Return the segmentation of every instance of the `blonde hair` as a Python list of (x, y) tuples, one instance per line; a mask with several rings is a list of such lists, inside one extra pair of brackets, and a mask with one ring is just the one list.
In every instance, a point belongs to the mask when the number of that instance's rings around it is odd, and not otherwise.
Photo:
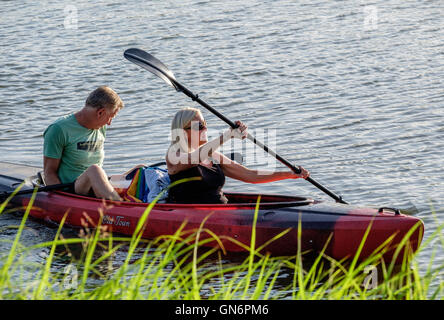
[(171, 146), (177, 144), (181, 151), (189, 152), (190, 148), (188, 144), (188, 140), (186, 134), (184, 130), (198, 114), (202, 114), (200, 110), (196, 108), (187, 107), (178, 111), (175, 115), (172, 121), (171, 126), (171, 138), (172, 136)]

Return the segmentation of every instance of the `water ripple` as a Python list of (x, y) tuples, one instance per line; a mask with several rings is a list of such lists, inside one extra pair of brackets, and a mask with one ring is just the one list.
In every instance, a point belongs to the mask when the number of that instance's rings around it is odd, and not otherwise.
[[(426, 220), (431, 217), (430, 200), (434, 203), (442, 219), (444, 180), (444, 120), (442, 14), (442, 4), (438, 1), (421, 2), (392, 0), (367, 3), (316, 1), (230, 1), (229, 5), (218, 1), (107, 2), (82, 0), (74, 4), (78, 10), (77, 29), (65, 29), (64, 3), (1, 1), (0, 10), (3, 14), (0, 34), (0, 160), (41, 165), (42, 133), (51, 122), (63, 115), (81, 108), (88, 93), (97, 86), (107, 84), (120, 94), (126, 105), (107, 132), (105, 169), (111, 173), (118, 173), (140, 162), (152, 163), (162, 159), (167, 146), (171, 117), (180, 107), (197, 105), (180, 93), (176, 93), (159, 79), (123, 59), (123, 51), (130, 47), (140, 47), (154, 54), (173, 70), (178, 80), (230, 119), (242, 119), (253, 129), (274, 129), (277, 135), (274, 145), (284, 157), (307, 167), (318, 180), (351, 202), (371, 205), (414, 206), (420, 209), (419, 215)], [(302, 182), (285, 181), (264, 185), (246, 185), (229, 180), (226, 187), (250, 191), (295, 193), (329, 200), (326, 195)], [(364, 9), (368, 6), (377, 9), (377, 24), (368, 26)], [(208, 112), (203, 112), (212, 128), (222, 130), (226, 125)], [(247, 164), (254, 168), (266, 164), (269, 159), (265, 156)], [(433, 222), (427, 222), (426, 236), (433, 232)]]

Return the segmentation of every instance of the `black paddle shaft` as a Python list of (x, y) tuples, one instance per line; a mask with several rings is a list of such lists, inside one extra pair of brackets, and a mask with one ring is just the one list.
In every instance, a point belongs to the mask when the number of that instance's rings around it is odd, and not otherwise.
[[(177, 91), (181, 91), (186, 95), (204, 107), (233, 128), (238, 126), (201, 99), (199, 97), (177, 81), (171, 71), (159, 60), (150, 54), (140, 49), (134, 48), (124, 51), (124, 57), (130, 61), (153, 73), (174, 87)], [(301, 171), (300, 168), (292, 164), (269, 148), (250, 134), (248, 134), (247, 138), (285, 165), (298, 175)], [(348, 204), (341, 197), (335, 194), (310, 177), (305, 179), (338, 202)]]
[[(198, 95), (193, 93), (181, 84), (174, 79), (170, 79), (178, 89), (193, 100), (197, 102), (208, 110), (214, 114), (233, 128), (237, 128), (237, 125), (216, 110), (201, 99), (200, 99)], [(271, 149), (253, 136), (248, 134), (247, 138), (249, 138), (252, 142), (261, 147), (265, 151), (276, 158), (279, 161), (285, 165), (298, 175), (301, 171), (300, 168), (292, 164)], [(322, 185), (310, 177), (308, 177), (304, 180), (306, 180), (331, 197), (338, 202), (342, 203), (347, 204), (341, 197), (332, 192)]]
[[(74, 185), (74, 182), (70, 183), (60, 184), (45, 186), (37, 188), (36, 192), (43, 192), (48, 191), (61, 190), (70, 187)], [(19, 191), (15, 193), (15, 196), (25, 194), (29, 194), (33, 193), (36, 189), (29, 189), (25, 190)], [(0, 193), (0, 199), (5, 199), (14, 193), (15, 192), (2, 192), (4, 193)]]

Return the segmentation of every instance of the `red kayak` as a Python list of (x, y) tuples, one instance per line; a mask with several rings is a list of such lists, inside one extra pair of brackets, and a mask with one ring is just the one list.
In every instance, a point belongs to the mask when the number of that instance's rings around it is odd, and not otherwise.
[[(395, 249), (410, 230), (414, 228), (409, 238), (408, 245), (412, 251), (416, 251), (422, 240), (424, 229), (423, 222), (418, 218), (401, 214), (398, 210), (367, 208), (335, 203), (317, 201), (310, 198), (292, 196), (261, 194), (261, 200), (257, 218), (255, 247), (257, 248), (269, 242), (272, 238), (288, 229), (287, 233), (266, 245), (262, 253), (268, 252), (273, 255), (296, 255), (298, 247), (298, 226), (301, 222), (301, 251), (320, 252), (327, 243), (325, 254), (337, 260), (354, 257), (366, 231), (371, 226), (359, 259), (364, 260), (391, 236), (390, 249), (384, 256), (385, 261), (391, 261)], [(210, 230), (220, 238), (226, 251), (233, 252), (246, 251), (237, 242), (250, 246), (251, 234), (255, 211), (255, 207), (259, 194), (247, 193), (226, 193), (229, 204), (156, 204), (149, 214), (147, 225), (143, 233), (143, 238), (152, 239), (158, 236), (174, 234), (182, 224), (186, 222), (185, 230), (198, 229), (206, 217), (204, 227)], [(66, 212), (69, 212), (66, 221), (67, 225), (79, 227), (85, 226), (94, 227), (99, 222), (100, 212), (104, 212), (102, 223), (114, 233), (132, 235), (141, 216), (148, 204), (119, 201), (107, 201), (58, 191), (38, 193), (30, 214), (33, 218), (59, 223)], [(13, 191), (25, 178), (36, 174), (41, 169), (34, 167), (0, 162), (0, 192)], [(10, 201), (14, 206), (27, 206), (31, 196), (27, 194), (17, 196)], [(218, 242), (212, 241), (207, 246), (219, 246)], [(402, 261), (402, 254), (396, 261)], [(202, 237), (208, 234), (202, 232)]]

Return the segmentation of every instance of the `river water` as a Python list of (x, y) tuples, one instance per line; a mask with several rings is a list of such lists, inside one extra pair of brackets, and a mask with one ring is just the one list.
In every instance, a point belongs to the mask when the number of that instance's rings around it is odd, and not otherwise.
[[(444, 68), (443, 1), (329, 1), (325, 0), (303, 1), (199, 1), (184, 0), (180, 1), (78, 1), (74, 3), (55, 1), (1, 1), (0, 9), (0, 160), (42, 166), (42, 133), (49, 124), (61, 116), (81, 108), (88, 93), (100, 85), (108, 85), (118, 92), (126, 106), (114, 120), (107, 133), (105, 168), (108, 174), (120, 173), (136, 164), (161, 161), (169, 143), (169, 126), (173, 114), (184, 106), (197, 106), (184, 95), (176, 92), (155, 76), (123, 59), (123, 50), (133, 47), (144, 49), (157, 57), (173, 71), (179, 81), (231, 120), (241, 119), (248, 124), (251, 133), (260, 136), (285, 158), (310, 170), (312, 177), (353, 204), (397, 207), (410, 210), (425, 221), (427, 239), (444, 219), (444, 207)], [(302, 195), (330, 201), (329, 197), (302, 180), (288, 180), (266, 184), (249, 185), (236, 181), (228, 181), (224, 189)], [(286, 168), (248, 143), (234, 148), (244, 154), (246, 166), (253, 168), (271, 167), (281, 169)], [(53, 239), (54, 229), (31, 222), (34, 232), (24, 236), (28, 244)], [(1, 238), (12, 240), (16, 231), (3, 228), (20, 223), (18, 216), (0, 216)], [(221, 120), (203, 110), (212, 135), (227, 127)], [(418, 260), (427, 265), (433, 250), (425, 248)], [(441, 246), (434, 261), (438, 265), (444, 262), (444, 253)]]

